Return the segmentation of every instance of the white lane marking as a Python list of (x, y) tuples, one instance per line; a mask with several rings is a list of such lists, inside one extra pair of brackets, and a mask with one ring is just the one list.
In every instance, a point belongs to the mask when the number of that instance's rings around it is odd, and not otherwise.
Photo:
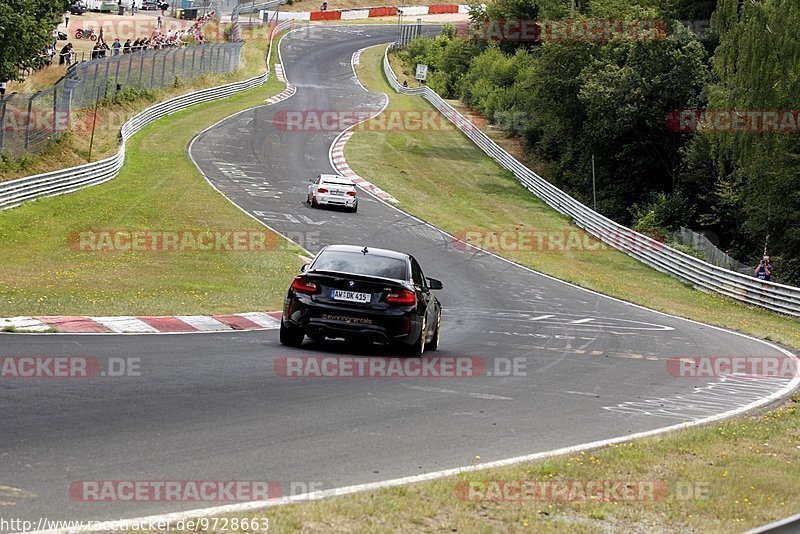
[(139, 333), (155, 333), (160, 331), (158, 329), (135, 317), (129, 316), (120, 316), (118, 317), (90, 317), (88, 318), (104, 326), (113, 332), (120, 333), (132, 332)]
[[(543, 325), (549, 325), (561, 327), (565, 326), (578, 325), (582, 328), (598, 329), (609, 328), (624, 330), (651, 331), (674, 331), (674, 327), (628, 319), (609, 317), (600, 317), (584, 318), (579, 315), (562, 313), (537, 316), (531, 316), (542, 312), (537, 310), (525, 310), (477, 308), (450, 308), (444, 312), (449, 315), (482, 317), (488, 320), (508, 322), (525, 323), (536, 321)], [(615, 333), (623, 334), (618, 332), (610, 332)]]
[(272, 329), (280, 327), (280, 321), (277, 319), (265, 313), (257, 312), (250, 312), (246, 313), (241, 313), (237, 314), (237, 315), (245, 318), (263, 327)]
[(567, 390), (569, 391), (565, 391), (565, 393), (571, 394), (588, 396), (595, 397), (599, 397), (599, 395), (594, 393), (590, 393), (575, 391), (571, 391)]
[(480, 393), (469, 393), (468, 395), (471, 397), (483, 399), (488, 400), (513, 400), (513, 398), (496, 395)]
[(232, 330), (231, 327), (210, 316), (204, 316), (174, 316), (178, 319), (200, 331), (223, 331)]
[(426, 392), (443, 393), (454, 394), (458, 393), (458, 391), (441, 388), (431, 387), (412, 385), (405, 384), (404, 387), (415, 390)]
[(32, 317), (18, 316), (20, 317), (0, 318), (0, 330), (9, 327), (19, 332), (44, 332), (52, 328), (45, 323)]
[(775, 391), (776, 386), (788, 386), (793, 380), (777, 378), (728, 377), (712, 382), (708, 382), (706, 386), (697, 388), (693, 392), (620, 403), (614, 406), (605, 406), (603, 409), (613, 413), (631, 416), (641, 415), (693, 421), (700, 421), (707, 417), (732, 406), (748, 406), (762, 398), (766, 394)]
[(476, 398), (487, 400), (513, 400), (512, 398), (503, 396), (484, 393), (465, 392), (440, 388), (403, 384), (406, 388), (420, 391), (437, 393), (452, 394), (461, 394)]

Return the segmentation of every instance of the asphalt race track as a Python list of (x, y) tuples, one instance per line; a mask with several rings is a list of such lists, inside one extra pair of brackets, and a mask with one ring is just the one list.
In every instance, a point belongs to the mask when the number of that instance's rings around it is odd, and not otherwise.
[[(756, 378), (733, 380), (676, 378), (667, 371), (667, 359), (682, 356), (787, 356), (762, 342), (649, 311), (569, 286), (491, 256), (457, 249), (449, 237), (362, 192), (358, 214), (308, 208), (304, 202), (308, 178), (331, 170), (328, 149), (338, 131), (288, 131), (272, 120), (278, 112), (305, 110), (381, 110), (385, 96), (367, 93), (354, 79), (350, 59), (357, 49), (393, 40), (396, 26), (358, 26), (295, 31), (283, 40), (282, 55), (288, 79), (298, 88), (293, 98), (232, 116), (201, 135), (192, 146), (192, 155), (207, 178), (238, 206), (312, 252), (331, 242), (396, 248), (416, 255), (428, 276), (441, 279), (446, 289), (438, 294), (445, 310), (441, 347), (436, 356), (477, 357), (490, 373), (468, 378), (282, 378), (272, 367), (282, 357), (366, 353), (334, 342), (290, 350), (278, 344), (278, 331), (158, 336), (0, 335), (0, 356), (67, 355), (139, 359), (141, 376), (72, 380), (0, 379), (0, 515), (28, 519), (110, 520), (207, 507), (223, 503), (173, 502), (85, 502), (69, 497), (69, 485), (82, 480), (277, 480), (288, 494), (291, 487), (325, 489), (425, 473), (474, 463), (476, 454), (489, 461), (635, 433), (704, 418), (750, 404), (785, 387), (789, 380)], [(514, 360), (522, 367), (512, 377), (503, 372)]]

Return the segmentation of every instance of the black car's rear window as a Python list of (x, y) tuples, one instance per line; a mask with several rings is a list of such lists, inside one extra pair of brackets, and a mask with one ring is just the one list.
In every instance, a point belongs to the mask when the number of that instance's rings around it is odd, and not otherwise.
[(381, 277), (408, 281), (407, 262), (403, 259), (356, 252), (334, 251), (324, 251), (317, 259), (311, 267), (316, 270), (332, 271)]

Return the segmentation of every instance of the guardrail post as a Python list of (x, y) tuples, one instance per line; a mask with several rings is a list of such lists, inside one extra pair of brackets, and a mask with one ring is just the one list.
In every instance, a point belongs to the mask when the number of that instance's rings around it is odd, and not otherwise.
[(94, 94), (95, 98), (98, 87), (99, 61), (94, 61), (95, 65), (94, 72), (92, 78), (92, 87)]
[[(73, 75), (81, 82), (77, 85), (80, 87), (80, 97), (76, 97), (74, 92), (72, 93), (71, 104), (76, 106), (78, 108), (82, 107), (83, 99), (86, 90), (86, 86), (88, 77), (86, 74), (87, 70), (83, 64), (73, 70)], [(68, 77), (69, 75), (69, 69), (68, 72)], [(79, 75), (78, 73), (82, 73)]]
[(108, 98), (108, 85), (110, 70), (110, 61), (106, 60), (105, 59), (106, 67), (104, 78), (103, 87), (104, 98)]
[(182, 56), (182, 60), (180, 74), (181, 77), (184, 77), (186, 73), (186, 62), (188, 53), (188, 49), (184, 47), (184, 48), (181, 49)]
[(144, 57), (144, 54), (141, 55), (140, 64), (139, 75), (138, 77), (137, 84), (140, 88), (144, 80), (143, 79)]
[(58, 85), (53, 86), (53, 91), (52, 95), (53, 99), (53, 115), (52, 113), (53, 125), (52, 136), (54, 139), (57, 135), (58, 116), (58, 108), (57, 104), (58, 100)]
[[(155, 55), (152, 55), (152, 61), (151, 78), (150, 87), (154, 86), (155, 75), (156, 59)], [(149, 53), (147, 52), (140, 52), (143, 53)]]
[(113, 100), (116, 101), (118, 89), (121, 85), (120, 82), (120, 76), (119, 78), (121, 59), (115, 59), (116, 65), (115, 78), (114, 87), (114, 91)]
[(130, 85), (131, 81), (132, 71), (132, 65), (133, 61), (129, 56), (126, 60), (121, 52), (119, 62), (126, 62), (127, 66), (127, 70), (126, 74), (125, 83), (124, 85), (126, 86)]
[(160, 88), (164, 88), (165, 86), (165, 70), (167, 59), (169, 52), (165, 52), (164, 54), (160, 54), (162, 59), (161, 80)]
[(33, 101), (40, 92), (39, 90), (35, 93), (29, 98), (28, 102), (27, 111), (26, 126), (24, 138), (24, 149), (27, 150), (29, 146), (31, 122), (32, 108)]
[(2, 152), (4, 143), (5, 131), (5, 122), (7, 103), (6, 105), (6, 101), (12, 97), (0, 97), (0, 152)]
[(65, 128), (69, 129), (69, 122), (71, 118), (70, 116), (73, 99), (73, 93), (76, 87), (82, 82), (75, 72), (71, 73), (68, 72), (63, 80), (62, 97), (61, 101), (60, 112), (64, 114), (65, 120)]

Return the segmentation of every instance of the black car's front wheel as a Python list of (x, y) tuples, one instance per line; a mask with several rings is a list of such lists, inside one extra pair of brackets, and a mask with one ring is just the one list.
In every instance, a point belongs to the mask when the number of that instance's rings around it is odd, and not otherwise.
[(285, 322), (282, 319), (280, 329), (280, 336), (279, 336), (281, 344), (292, 347), (301, 347), (305, 335), (303, 329), (294, 327), (287, 326)]

